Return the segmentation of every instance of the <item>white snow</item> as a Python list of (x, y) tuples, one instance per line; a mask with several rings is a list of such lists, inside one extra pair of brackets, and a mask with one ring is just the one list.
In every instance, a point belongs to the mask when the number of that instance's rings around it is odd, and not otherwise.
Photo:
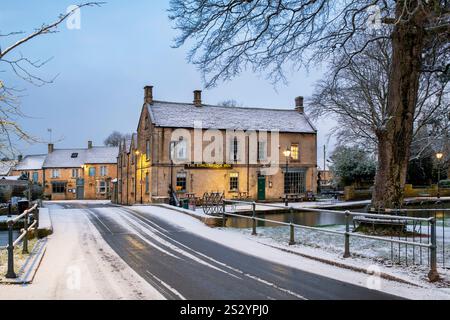
[(281, 132), (315, 133), (315, 129), (308, 119), (304, 114), (293, 109), (277, 109), (255, 108), (227, 107), (208, 105), (197, 107), (193, 104), (155, 101), (150, 105), (148, 105), (149, 112), (152, 118), (152, 122), (157, 126), (163, 127), (188, 128), (194, 128), (194, 121), (201, 121), (204, 129), (252, 130), (274, 131), (277, 130)]
[[(232, 231), (208, 227), (199, 221), (184, 214), (176, 211), (154, 206), (136, 206), (132, 208), (162, 219), (182, 229), (239, 251), (271, 261), (317, 274), (358, 285), (368, 287), (373, 279), (373, 276), (358, 272), (329, 265), (310, 259), (274, 248), (270, 247), (257, 241), (262, 239), (243, 234), (238, 231)], [(414, 286), (383, 279), (379, 279), (381, 287), (378, 289), (389, 293), (413, 299), (450, 299), (450, 292), (446, 291), (424, 281), (413, 281), (421, 286)], [(329, 258), (331, 254), (318, 250), (313, 252), (317, 257)], [(364, 265), (363, 267), (372, 268), (379, 265), (373, 263)]]
[(32, 284), (24, 286), (0, 286), (0, 299), (85, 299), (89, 300), (108, 299), (165, 299), (162, 295), (132, 269), (112, 250), (89, 220), (83, 210), (75, 209), (57, 209), (56, 205), (50, 209), (54, 232), (49, 238), (46, 252)]
[(42, 167), (46, 157), (46, 155), (29, 155), (27, 156), (26, 156), (16, 165), (15, 170), (38, 170), (42, 169)]

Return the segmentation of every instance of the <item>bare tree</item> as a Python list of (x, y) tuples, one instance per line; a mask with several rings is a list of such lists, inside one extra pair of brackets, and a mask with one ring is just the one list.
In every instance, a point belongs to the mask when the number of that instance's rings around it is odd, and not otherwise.
[[(331, 133), (336, 135), (340, 144), (363, 145), (366, 150), (376, 152), (379, 144), (377, 133), (384, 128), (392, 116), (387, 108), (388, 100), (388, 83), (391, 66), (391, 50), (390, 41), (380, 40), (371, 44), (348, 64), (346, 68), (337, 73), (336, 69), (340, 67), (340, 59), (330, 64), (331, 69), (325, 77), (317, 83), (315, 91), (309, 102), (313, 107), (311, 113), (312, 118), (327, 117), (332, 117), (337, 121), (338, 125), (332, 129)], [(422, 73), (420, 79), (418, 104), (415, 110), (412, 144), (413, 148), (410, 154), (410, 160), (419, 158), (430, 150), (436, 149), (450, 129), (448, 118), (450, 112), (449, 89), (449, 79), (437, 77), (435, 73)]]
[[(188, 55), (188, 60), (197, 65), (203, 72), (207, 87), (215, 85), (220, 80), (229, 80), (244, 69), (266, 72), (273, 81), (284, 79), (285, 68), (307, 66), (327, 59), (341, 57), (337, 73), (343, 70), (369, 46), (381, 39), (388, 39), (391, 43), (391, 65), (388, 79), (387, 102), (386, 107), (390, 116), (382, 127), (377, 131), (378, 149), (378, 166), (372, 203), (379, 208), (387, 208), (400, 205), (403, 199), (403, 190), (413, 134), (414, 115), (418, 106), (419, 79), (422, 73), (436, 73), (443, 77), (449, 77), (450, 2), (446, 0), (314, 0), (171, 0), (170, 17), (181, 34), (176, 40), (176, 46), (181, 46), (190, 39), (194, 39), (194, 44)], [(364, 42), (354, 41), (362, 35), (368, 36)]]
[[(52, 82), (53, 80), (47, 80), (37, 75), (35, 71), (45, 65), (48, 61), (31, 60), (23, 55), (18, 51), (34, 39), (41, 36), (58, 32), (58, 27), (78, 10), (83, 7), (101, 6), (102, 2), (85, 2), (64, 14), (60, 14), (58, 18), (52, 23), (45, 23), (28, 34), (21, 31), (13, 31), (5, 33), (0, 32), (0, 73), (12, 73), (20, 79), (35, 85), (40, 86)], [(20, 106), (20, 95), (22, 90), (12, 85), (0, 80), (0, 155), (8, 157), (12, 157), (16, 152), (14, 145), (14, 140), (23, 140), (31, 142), (38, 140), (26, 132), (17, 121), (25, 116), (22, 112)], [(3, 42), (12, 42), (7, 45), (3, 45)]]
[(104, 141), (104, 145), (107, 146), (112, 147), (118, 147), (123, 140), (131, 139), (131, 134), (123, 134), (117, 131), (113, 131)]

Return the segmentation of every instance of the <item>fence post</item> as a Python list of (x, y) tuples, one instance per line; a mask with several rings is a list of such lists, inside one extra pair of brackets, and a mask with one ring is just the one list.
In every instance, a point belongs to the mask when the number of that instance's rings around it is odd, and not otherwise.
[(256, 224), (256, 218), (255, 220), (256, 214), (256, 203), (254, 202), (252, 202), (252, 235), (257, 235), (256, 228), (257, 227)]
[(349, 227), (350, 221), (350, 213), (347, 209), (347, 211), (345, 211), (345, 220), (346, 224), (345, 237), (345, 249), (343, 257), (346, 258), (350, 257), (350, 225)]
[(17, 278), (17, 276), (14, 271), (14, 256), (13, 235), (13, 228), (14, 222), (10, 220), (8, 222), (8, 246), (7, 251), (8, 255), (8, 259), (7, 274), (4, 276), (9, 279)]
[(223, 201), (222, 210), (222, 227), (226, 227), (226, 205), (225, 201)]
[(295, 237), (294, 233), (295, 231), (293, 221), (293, 213), (294, 211), (292, 207), (290, 209), (290, 236), (289, 245), (295, 245)]
[(429, 248), (430, 252), (430, 270), (428, 276), (430, 282), (434, 282), (439, 280), (439, 274), (437, 271), (437, 252), (436, 231), (436, 220), (433, 218), (430, 219), (431, 235), (431, 247)]
[(24, 223), (24, 229), (25, 235), (23, 239), (23, 247), (22, 252), (23, 254), (27, 254), (29, 253), (28, 248), (28, 226), (29, 214), (28, 212), (25, 216)]

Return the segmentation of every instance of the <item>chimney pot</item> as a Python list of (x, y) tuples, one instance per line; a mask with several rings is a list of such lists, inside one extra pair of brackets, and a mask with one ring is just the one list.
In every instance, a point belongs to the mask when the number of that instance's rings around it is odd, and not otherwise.
[(18, 155), (18, 160), (17, 158), (18, 162), (21, 162), (23, 160), (23, 156), (22, 155)]
[(88, 149), (92, 149), (93, 145), (92, 141), (88, 141)]
[(144, 98), (144, 102), (148, 104), (153, 104), (153, 86), (145, 86), (144, 89), (145, 94)]
[(50, 143), (49, 145), (48, 143), (48, 153), (52, 153), (54, 150), (54, 144)]
[(200, 107), (202, 106), (202, 102), (201, 95), (202, 91), (200, 90), (195, 90), (194, 93), (194, 100), (193, 102), (196, 107)]
[(295, 98), (295, 110), (301, 113), (305, 112), (304, 111), (304, 98), (303, 96), (299, 96)]

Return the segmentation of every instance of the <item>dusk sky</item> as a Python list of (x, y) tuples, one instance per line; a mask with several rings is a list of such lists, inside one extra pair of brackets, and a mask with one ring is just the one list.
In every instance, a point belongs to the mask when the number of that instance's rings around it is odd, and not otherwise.
[[(317, 69), (294, 71), (288, 75), (288, 85), (280, 83), (276, 87), (262, 75), (247, 72), (229, 82), (219, 84), (216, 88), (204, 91), (200, 72), (186, 61), (187, 46), (177, 49), (172, 48), (173, 40), (177, 33), (167, 15), (168, 0), (149, 0), (129, 1), (110, 0), (101, 7), (83, 8), (81, 12), (81, 30), (69, 30), (64, 23), (59, 29), (59, 33), (42, 36), (33, 40), (21, 48), (20, 53), (34, 61), (54, 58), (34, 73), (46, 79), (59, 75), (53, 83), (40, 87), (33, 86), (17, 78), (11, 71), (1, 74), (5, 82), (27, 90), (22, 93), (22, 110), (29, 118), (19, 120), (26, 131), (46, 142), (32, 145), (20, 143), (22, 154), (45, 153), (49, 137), (47, 128), (53, 129), (53, 140), (61, 140), (56, 143), (56, 148), (86, 147), (88, 140), (93, 140), (95, 145), (102, 145), (104, 138), (112, 131), (135, 132), (143, 101), (143, 85), (154, 85), (154, 99), (187, 102), (193, 101), (192, 90), (203, 89), (203, 102), (213, 104), (233, 98), (245, 107), (294, 108), (294, 97), (301, 95), (308, 97), (312, 92), (314, 83), (321, 75), (320, 65)], [(24, 31), (28, 33), (45, 22), (52, 22), (71, 5), (73, 1), (55, 0), (28, 1), (22, 0), (3, 0), (0, 15), (0, 32), (5, 33), (16, 31)], [(321, 167), (323, 162), (323, 145), (327, 144), (329, 151), (333, 146), (332, 140), (328, 142), (329, 128), (334, 124), (330, 119), (316, 123), (318, 130), (318, 160)], [(3, 49), (19, 38), (9, 38), (0, 40)], [(306, 112), (313, 107), (306, 105)]]

